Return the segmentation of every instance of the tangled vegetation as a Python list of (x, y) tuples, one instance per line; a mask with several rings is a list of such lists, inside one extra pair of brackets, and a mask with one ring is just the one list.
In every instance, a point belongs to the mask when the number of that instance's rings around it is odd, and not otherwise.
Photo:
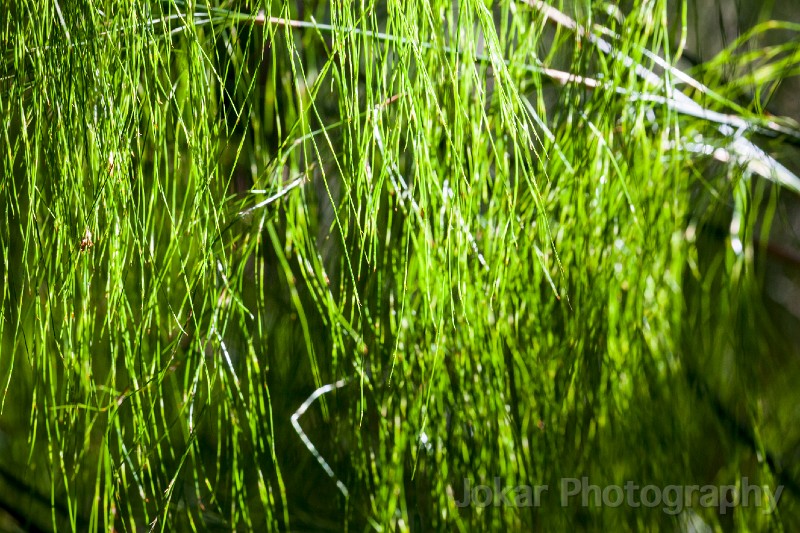
[[(765, 19), (712, 59), (689, 69), (683, 65), (688, 9), (659, 0), (562, 3), (536, 0), (289, 3), (164, 1), (42, 2), (11, 0), (2, 8), (0, 86), (2, 301), (0, 321), (0, 504), (26, 530), (93, 531), (324, 530), (509, 530), (782, 529), (798, 522), (798, 476), (788, 455), (799, 435), (792, 382), (798, 371), (775, 354), (790, 344), (769, 318), (762, 289), (771, 226), (784, 197), (800, 194), (800, 181), (770, 150), (800, 141), (798, 124), (764, 110), (775, 87), (798, 71), (798, 27)], [(595, 484), (761, 485), (786, 487), (776, 508), (686, 504), (680, 512), (604, 505), (562, 505), (557, 488), (564, 478), (585, 477)], [(549, 485), (537, 506), (461, 505), (465, 483), (502, 486)], [(790, 36), (786, 45), (758, 44), (776, 30)]]

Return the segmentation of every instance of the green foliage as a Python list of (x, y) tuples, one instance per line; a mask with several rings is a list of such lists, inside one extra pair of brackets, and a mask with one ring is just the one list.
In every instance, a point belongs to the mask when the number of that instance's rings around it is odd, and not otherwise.
[[(677, 69), (666, 1), (631, 2), (624, 14), (610, 4), (578, 2), (572, 16), (536, 0), (493, 5), (483, 1), (241, 5), (109, 0), (72, 6), (16, 1), (2, 22), (2, 208), (1, 433), (3, 484), (16, 479), (26, 490), (3, 489), (1, 501), (40, 528), (83, 531), (327, 529), (436, 530), (690, 527), (779, 528), (797, 518), (796, 493), (785, 492), (779, 514), (741, 506), (733, 514), (696, 506), (675, 516), (658, 509), (560, 506), (559, 479), (587, 476), (596, 484), (735, 484), (748, 475), (752, 484), (792, 484), (772, 458), (776, 423), (758, 413), (786, 409), (778, 398), (761, 405), (758, 391), (737, 400), (724, 372), (733, 364), (745, 389), (757, 362), (724, 361), (773, 351), (762, 309), (756, 236), (767, 236), (781, 186), (800, 193), (800, 179), (749, 141), (755, 133), (797, 139), (800, 133), (791, 122), (763, 115), (764, 93), (796, 71), (797, 55), (789, 45), (746, 53), (739, 45), (779, 23), (762, 23), (690, 77)], [(464, 481), (492, 484), (496, 477), (503, 486), (548, 484), (552, 489), (538, 508), (457, 507)], [(747, 76), (725, 81), (721, 73), (731, 61), (757, 64)], [(754, 103), (737, 103), (750, 87), (757, 87)]]

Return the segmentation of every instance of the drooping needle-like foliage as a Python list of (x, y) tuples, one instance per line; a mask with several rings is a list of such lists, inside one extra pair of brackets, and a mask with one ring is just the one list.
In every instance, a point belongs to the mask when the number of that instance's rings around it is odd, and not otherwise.
[[(659, 527), (777, 527), (798, 517), (790, 467), (777, 461), (781, 401), (747, 393), (739, 404), (729, 369), (749, 370), (739, 355), (773, 351), (761, 309), (758, 236), (767, 236), (779, 192), (799, 194), (800, 180), (757, 139), (799, 140), (797, 126), (744, 101), (741, 95), (797, 74), (797, 28), (786, 24), (795, 47), (778, 48), (745, 78), (727, 83), (718, 78), (723, 63), (755, 61), (741, 47), (774, 27), (764, 24), (691, 73), (677, 64), (685, 45), (685, 7), (675, 12), (665, 0), (628, 2), (624, 12), (608, 3), (442, 1), (257, 3), (136, 0), (68, 3), (13, 0), (2, 8), (0, 62), (0, 240), (4, 265), (0, 330), (0, 505), (26, 528), (63, 531), (354, 530), (648, 529)], [(728, 513), (692, 500), (653, 508), (581, 504), (580, 498), (563, 505), (562, 480), (585, 477), (600, 486), (636, 480), (639, 485), (752, 484), (787, 487), (780, 512), (765, 513), (769, 502)], [(536, 502), (493, 500), (464, 506), (466, 485), (491, 487), (548, 486)]]

